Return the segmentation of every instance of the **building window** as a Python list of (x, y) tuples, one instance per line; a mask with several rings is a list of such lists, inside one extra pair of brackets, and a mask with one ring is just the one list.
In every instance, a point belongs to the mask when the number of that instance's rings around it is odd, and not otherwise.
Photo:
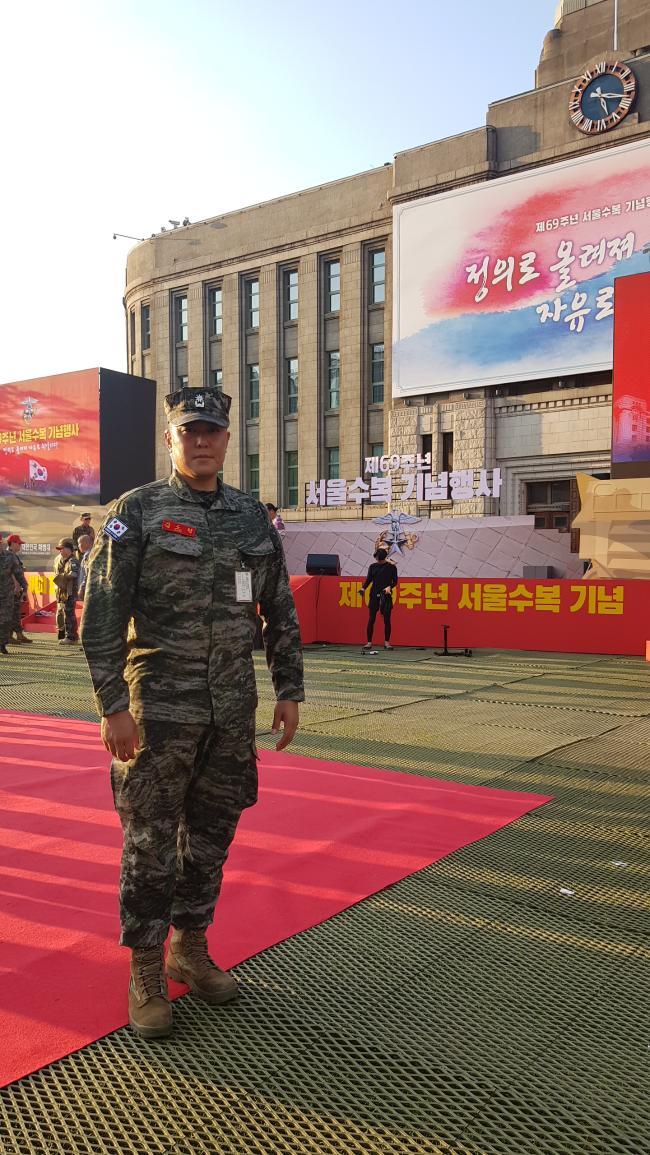
[(290, 270), (285, 272), (284, 277), (284, 319), (287, 321), (294, 321), (298, 319), (298, 270)]
[(562, 532), (568, 532), (570, 528), (570, 500), (571, 484), (570, 479), (564, 480), (532, 482), (526, 484), (526, 512), (533, 515), (535, 520), (535, 528), (560, 530)]
[(246, 329), (259, 329), (259, 280), (250, 280), (245, 282), (245, 295)]
[(339, 479), (339, 446), (327, 449), (327, 479)]
[(370, 456), (375, 457), (380, 457), (384, 455), (384, 446), (383, 442), (379, 443), (371, 443), (370, 448)]
[(286, 503), (288, 507), (296, 507), (298, 504), (298, 450), (286, 451), (285, 458), (285, 475), (287, 499)]
[(174, 338), (176, 344), (186, 343), (188, 338), (188, 300), (186, 294), (175, 297), (174, 313), (175, 319), (175, 327)]
[(177, 389), (183, 389), (188, 387), (188, 376), (179, 374), (177, 377)]
[(260, 494), (260, 477), (259, 454), (249, 454), (247, 458), (247, 492), (254, 498), (259, 500)]
[(141, 305), (141, 345), (142, 351), (146, 351), (150, 349), (151, 345), (151, 327), (150, 304)]
[(452, 431), (442, 433), (442, 470), (449, 473), (453, 472), (454, 468), (454, 436)]
[(208, 298), (209, 320), (209, 331), (210, 337), (222, 337), (222, 291), (221, 287), (214, 287), (209, 290)]
[(290, 358), (286, 360), (286, 410), (287, 414), (296, 414), (298, 411), (298, 358)]
[(370, 304), (377, 304), (384, 303), (385, 299), (385, 250), (375, 250), (370, 253)]
[(252, 364), (247, 366), (248, 382), (248, 419), (259, 419), (260, 397), (259, 364)]
[(218, 389), (222, 389), (223, 373), (222, 369), (218, 369), (212, 371), (212, 383), (213, 387)]
[(383, 403), (384, 399), (384, 343), (380, 343), (371, 345), (371, 403), (376, 404)]
[(326, 313), (340, 312), (340, 260), (326, 261), (325, 268), (325, 309)]
[(136, 352), (136, 317), (135, 310), (131, 310), (129, 319), (130, 323), (129, 327), (130, 353), (131, 357), (134, 357)]
[(340, 394), (340, 352), (336, 351), (327, 353), (327, 387), (328, 391), (327, 402), (327, 408), (331, 410), (339, 408)]

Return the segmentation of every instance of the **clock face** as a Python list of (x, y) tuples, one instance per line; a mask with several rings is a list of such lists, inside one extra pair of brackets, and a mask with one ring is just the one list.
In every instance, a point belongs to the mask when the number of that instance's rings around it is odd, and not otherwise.
[(578, 130), (586, 134), (593, 135), (607, 131), (619, 125), (631, 109), (636, 95), (637, 82), (634, 73), (625, 64), (602, 62), (582, 75), (572, 90), (569, 102), (570, 119)]

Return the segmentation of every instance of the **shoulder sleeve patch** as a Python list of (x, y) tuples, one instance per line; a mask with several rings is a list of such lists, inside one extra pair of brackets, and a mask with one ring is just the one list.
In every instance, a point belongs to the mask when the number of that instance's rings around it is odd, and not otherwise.
[(107, 522), (103, 528), (103, 532), (114, 540), (117, 541), (121, 540), (128, 532), (128, 526), (122, 521), (116, 517), (113, 517)]

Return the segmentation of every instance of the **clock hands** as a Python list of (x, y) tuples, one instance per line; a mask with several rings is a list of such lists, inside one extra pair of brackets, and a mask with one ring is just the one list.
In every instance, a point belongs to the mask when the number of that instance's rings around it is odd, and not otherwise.
[(604, 93), (599, 86), (590, 93), (590, 97), (593, 98), (598, 99), (605, 113), (608, 115), (609, 111), (607, 105), (607, 100), (618, 99), (622, 99), (623, 93)]

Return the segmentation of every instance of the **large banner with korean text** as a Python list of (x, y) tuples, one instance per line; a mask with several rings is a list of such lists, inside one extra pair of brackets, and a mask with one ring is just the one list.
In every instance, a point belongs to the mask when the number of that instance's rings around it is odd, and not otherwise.
[[(448, 626), (449, 648), (533, 650), (559, 652), (646, 655), (646, 639), (650, 639), (650, 601), (645, 581), (546, 581), (505, 579), (501, 581), (451, 579), (400, 579), (393, 593), (392, 643), (399, 646), (442, 647), (444, 634), (442, 626)], [(316, 635), (320, 641), (335, 644), (363, 644), (368, 617), (367, 596), (362, 590), (363, 579), (320, 577), (318, 581)], [(382, 620), (377, 617), (374, 640), (380, 649), (383, 643)]]
[(32, 493), (41, 497), (65, 497), (98, 495), (100, 487), (99, 407), (98, 369), (83, 371), (7, 384), (0, 387), (0, 496)]
[(397, 397), (572, 374), (611, 368), (615, 278), (647, 270), (647, 256), (642, 250), (650, 241), (650, 141), (645, 140), (396, 206), (394, 213), (394, 308), (393, 393)]
[(92, 512), (97, 526), (99, 518), (100, 462), (99, 371), (97, 368), (0, 385), (0, 533), (19, 533), (23, 541), (22, 555), (27, 570), (40, 571), (51, 569), (56, 556), (55, 547), (58, 538), (70, 534), (81, 512)]

